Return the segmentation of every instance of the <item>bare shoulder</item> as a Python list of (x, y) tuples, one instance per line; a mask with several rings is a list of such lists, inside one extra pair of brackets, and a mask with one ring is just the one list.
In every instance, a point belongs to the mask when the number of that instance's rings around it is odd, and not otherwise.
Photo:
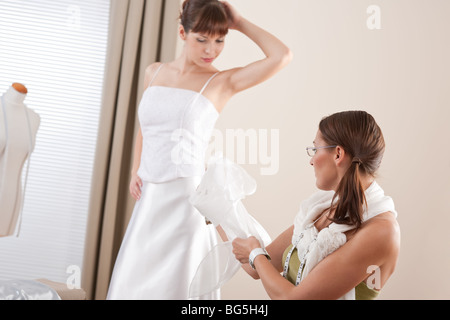
[(158, 68), (164, 63), (161, 62), (155, 62), (153, 63), (148, 66), (147, 65), (146, 71), (154, 71)]
[(162, 64), (161, 62), (155, 62), (146, 67), (145, 72), (146, 78), (152, 76)]
[(386, 254), (392, 253), (397, 255), (400, 245), (400, 227), (396, 218), (391, 212), (384, 212), (362, 224), (361, 228), (354, 234), (354, 239), (361, 243), (369, 246), (378, 252)]
[(145, 72), (144, 88), (146, 89), (150, 84), (150, 83), (159, 67), (163, 64), (159, 62), (155, 62), (146, 67)]
[(395, 240), (400, 236), (400, 227), (397, 220), (394, 215), (390, 212), (385, 212), (373, 218), (368, 221), (366, 227), (372, 229), (372, 231), (380, 236), (387, 237), (390, 239)]

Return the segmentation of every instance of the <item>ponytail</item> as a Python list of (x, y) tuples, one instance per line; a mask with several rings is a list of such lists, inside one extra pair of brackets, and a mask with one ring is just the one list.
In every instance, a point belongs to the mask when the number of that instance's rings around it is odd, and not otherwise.
[(334, 114), (323, 119), (319, 125), (319, 129), (325, 142), (331, 145), (339, 145), (353, 158), (350, 166), (340, 181), (333, 197), (330, 210), (335, 210), (334, 217), (330, 220), (336, 223), (354, 225), (357, 229), (361, 226), (363, 219), (363, 214), (367, 206), (367, 201), (365, 197), (365, 191), (361, 182), (361, 175), (370, 175), (374, 177), (376, 172), (381, 164), (385, 148), (384, 139), (381, 130), (371, 115), (364, 111), (347, 111)]
[[(364, 208), (367, 208), (367, 203), (363, 186), (362, 185), (360, 177), (360, 168), (362, 164), (361, 159), (355, 158), (339, 184), (332, 201), (335, 211), (332, 221), (339, 224), (347, 224), (354, 225), (357, 229), (361, 226)], [(337, 202), (335, 203), (336, 198), (337, 198)]]

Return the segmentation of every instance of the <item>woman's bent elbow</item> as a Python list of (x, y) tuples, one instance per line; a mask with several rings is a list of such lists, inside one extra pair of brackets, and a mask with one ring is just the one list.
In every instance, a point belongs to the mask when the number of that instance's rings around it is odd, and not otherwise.
[(293, 58), (293, 52), (287, 47), (286, 46), (282, 53), (279, 54), (273, 61), (275, 62), (276, 68), (276, 69), (280, 70), (287, 66), (292, 60)]
[(285, 61), (286, 59), (287, 63), (289, 63), (293, 60), (294, 56), (294, 54), (292, 50), (289, 48), (285, 48), (287, 49), (285, 55)]
[(288, 65), (293, 59), (294, 55), (290, 48), (286, 47), (284, 50), (284, 51), (280, 58), (280, 63), (281, 67), (284, 67)]

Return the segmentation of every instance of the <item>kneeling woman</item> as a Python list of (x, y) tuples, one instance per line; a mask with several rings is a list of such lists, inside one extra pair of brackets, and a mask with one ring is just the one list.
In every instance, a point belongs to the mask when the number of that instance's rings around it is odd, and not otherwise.
[(375, 175), (381, 163), (385, 147), (384, 139), (381, 131), (372, 116), (363, 111), (348, 111), (335, 114), (321, 120), (313, 147), (307, 148), (316, 177), (316, 185), (321, 190), (302, 203), (293, 225), (272, 242), (267, 248), (262, 248), (259, 242), (253, 237), (233, 240), (234, 254), (251, 276), (261, 280), (270, 298), (287, 300), (302, 299), (375, 299), (395, 269), (398, 257), (400, 244), (400, 232), (393, 200), (386, 196), (375, 180)]

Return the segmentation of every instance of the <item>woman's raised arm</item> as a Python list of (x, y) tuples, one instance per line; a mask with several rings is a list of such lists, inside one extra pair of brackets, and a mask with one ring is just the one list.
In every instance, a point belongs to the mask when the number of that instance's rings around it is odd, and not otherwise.
[(241, 32), (257, 44), (266, 56), (263, 60), (256, 61), (244, 67), (235, 68), (228, 71), (228, 85), (232, 95), (261, 83), (273, 76), (289, 63), (292, 59), (293, 55), (291, 51), (286, 45), (273, 35), (244, 18), (227, 2), (223, 2), (228, 13), (230, 21), (230, 28)]

